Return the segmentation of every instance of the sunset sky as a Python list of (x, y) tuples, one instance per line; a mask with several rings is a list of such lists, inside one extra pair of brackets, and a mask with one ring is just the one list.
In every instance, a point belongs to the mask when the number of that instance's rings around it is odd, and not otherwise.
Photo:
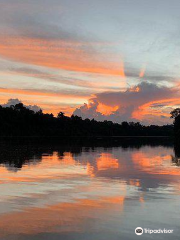
[(61, 111), (68, 115), (75, 114), (83, 117), (94, 118), (98, 120), (111, 120), (115, 122), (130, 121), (139, 121), (145, 124), (164, 124), (173, 122), (169, 118), (169, 112), (173, 109), (180, 106), (180, 25), (180, 0), (73, 0), (0, 0), (0, 103), (7, 107), (7, 102), (11, 103), (21, 101), (26, 105), (37, 105), (45, 112), (56, 114)]

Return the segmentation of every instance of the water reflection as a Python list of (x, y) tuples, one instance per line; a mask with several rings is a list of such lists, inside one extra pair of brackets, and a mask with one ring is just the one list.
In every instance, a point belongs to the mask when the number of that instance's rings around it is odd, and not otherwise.
[[(170, 237), (176, 239), (179, 233), (179, 187), (180, 179), (179, 156), (179, 146), (174, 149), (170, 140), (137, 140), (133, 139), (106, 141), (100, 139), (96, 142), (70, 143), (54, 143), (27, 142), (19, 143), (1, 142), (0, 149), (0, 239), (10, 240), (39, 239), (98, 239), (135, 239), (134, 229), (138, 226), (150, 228), (165, 228), (174, 229), (174, 234)], [(146, 239), (153, 237), (146, 234)], [(162, 238), (168, 239), (169, 235)], [(156, 239), (162, 239), (161, 235)]]

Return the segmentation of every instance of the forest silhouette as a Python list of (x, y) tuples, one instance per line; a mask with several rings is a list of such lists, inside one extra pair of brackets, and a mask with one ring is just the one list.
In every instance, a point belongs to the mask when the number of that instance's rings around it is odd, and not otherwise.
[(170, 114), (171, 114), (171, 118), (175, 119), (174, 120), (173, 125), (174, 123), (174, 133), (176, 144), (178, 144), (178, 145), (180, 149), (180, 108), (177, 108), (173, 110)]
[[(18, 104), (8, 107), (4, 107), (0, 106), (0, 136), (54, 136), (58, 137), (73, 136), (173, 136), (173, 125), (166, 125), (162, 126), (154, 125), (145, 126), (137, 122), (123, 122), (120, 124), (109, 121), (104, 121), (102, 122), (94, 120), (86, 119), (83, 120), (81, 117), (72, 115), (71, 117), (65, 116), (63, 112), (59, 112), (56, 118), (51, 114), (43, 113), (42, 110), (35, 112), (24, 106), (22, 102)], [(180, 116), (178, 120), (180, 123)]]

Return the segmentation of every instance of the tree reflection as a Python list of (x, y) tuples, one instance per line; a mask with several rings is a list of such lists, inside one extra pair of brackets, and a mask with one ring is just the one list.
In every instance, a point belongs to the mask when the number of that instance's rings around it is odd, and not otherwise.
[(174, 148), (174, 156), (172, 156), (172, 160), (173, 164), (177, 165), (175, 166), (180, 166), (180, 143), (175, 143)]
[[(94, 150), (98, 148), (102, 148), (104, 152), (111, 152), (113, 148), (122, 148), (124, 152), (129, 149), (140, 149), (144, 146), (158, 146), (173, 147), (173, 142), (168, 138), (132, 138), (126, 137), (128, 138), (71, 138), (67, 139), (49, 138), (44, 139), (40, 138), (9, 138), (1, 140), (0, 145), (0, 163), (7, 167), (11, 171), (16, 171), (21, 169), (25, 165), (39, 164), (42, 160), (42, 156), (46, 155), (51, 156), (53, 155), (53, 152), (57, 152), (59, 160), (63, 159), (66, 153), (71, 153), (75, 160), (80, 156), (81, 156), (82, 152), (87, 152), (85, 153), (96, 151)], [(175, 156), (180, 156), (180, 153), (178, 153), (178, 148), (175, 147)]]

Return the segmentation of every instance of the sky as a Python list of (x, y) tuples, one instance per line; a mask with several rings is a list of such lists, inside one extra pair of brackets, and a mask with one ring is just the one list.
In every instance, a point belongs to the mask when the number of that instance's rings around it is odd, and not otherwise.
[(119, 123), (123, 121), (138, 121), (144, 124), (163, 124), (172, 123), (169, 112), (180, 106), (180, 59), (179, 55), (180, 49), (180, 0), (174, 0), (80, 0), (0, 0), (0, 104), (6, 106), (10, 103), (21, 101), (27, 106), (42, 108), (44, 112), (56, 114), (61, 110), (67, 115), (75, 114), (87, 118), (101, 120), (110, 120)]

